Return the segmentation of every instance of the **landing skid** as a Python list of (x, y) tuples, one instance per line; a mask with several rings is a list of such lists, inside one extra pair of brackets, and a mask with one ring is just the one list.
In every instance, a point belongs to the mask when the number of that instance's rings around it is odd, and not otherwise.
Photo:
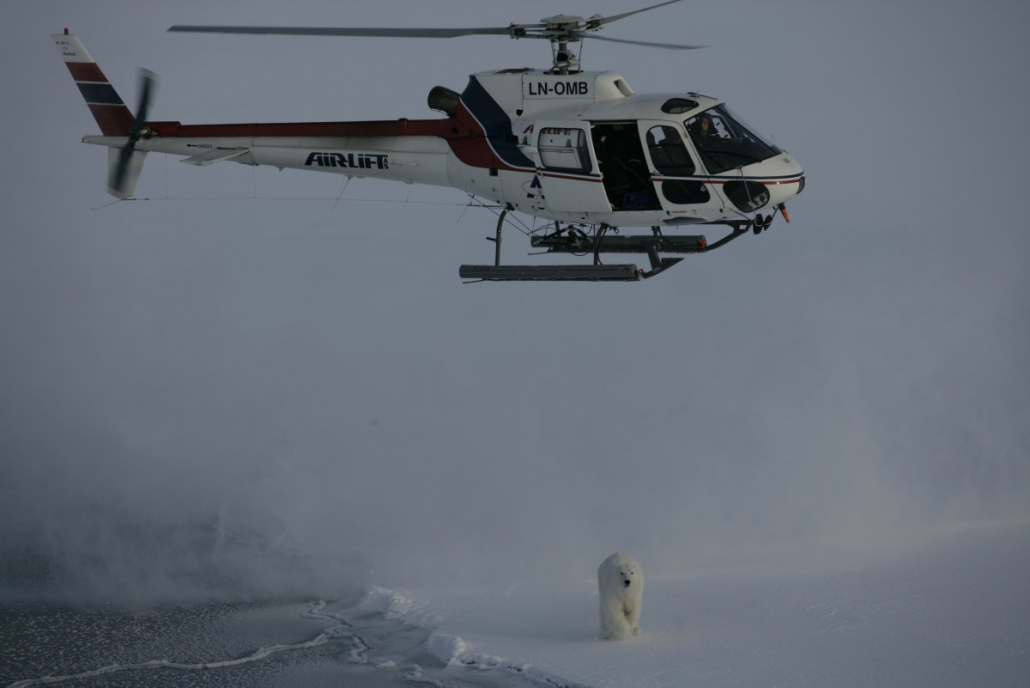
[[(546, 265), (500, 265), (500, 254), (503, 223), (508, 210), (504, 209), (498, 220), (495, 237), (488, 237), (495, 245), (495, 265), (461, 265), (458, 274), (463, 279), (475, 281), (576, 281), (607, 282), (612, 281), (635, 282), (653, 277), (682, 261), (683, 257), (662, 257), (662, 253), (693, 254), (711, 251), (746, 233), (755, 223), (750, 220), (724, 222), (733, 229), (730, 234), (709, 245), (704, 235), (664, 235), (658, 227), (652, 228), (653, 235), (608, 235), (609, 226), (601, 224), (592, 236), (575, 226), (562, 227), (555, 222), (555, 231), (549, 234), (531, 236), (530, 240), (533, 247), (546, 249), (546, 253), (565, 253), (577, 255), (593, 255), (594, 264)], [(634, 263), (605, 265), (599, 260), (602, 253), (647, 254), (651, 269), (646, 271)]]
[(580, 265), (532, 265), (510, 266), (462, 265), (459, 269), (459, 276), (464, 279), (489, 281), (637, 281), (651, 275), (637, 268), (637, 264), (603, 265)]

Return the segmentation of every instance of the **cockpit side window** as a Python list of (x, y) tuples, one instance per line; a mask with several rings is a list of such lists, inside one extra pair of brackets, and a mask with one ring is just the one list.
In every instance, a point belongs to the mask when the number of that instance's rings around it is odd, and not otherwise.
[(745, 126), (741, 120), (733, 115), (725, 105), (718, 105), (685, 122), (687, 130), (704, 166), (710, 174), (716, 174), (732, 169), (738, 168), (770, 158), (782, 152), (777, 146), (768, 142)]
[(664, 175), (677, 176), (689, 176), (695, 174), (695, 166), (683, 142), (680, 134), (673, 126), (653, 126), (647, 133), (646, 138), (651, 159), (657, 172)]

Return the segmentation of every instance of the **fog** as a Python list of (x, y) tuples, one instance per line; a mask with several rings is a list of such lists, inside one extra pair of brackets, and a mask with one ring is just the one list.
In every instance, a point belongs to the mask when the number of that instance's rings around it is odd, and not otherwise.
[[(133, 201), (106, 206), (106, 150), (80, 143), (96, 126), (48, 36), (67, 27), (81, 39), (130, 107), (135, 108), (137, 65), (161, 76), (150, 118), (188, 123), (431, 118), (424, 96), (438, 83), (460, 91), (472, 71), (546, 64), (547, 44), (488, 37), (411, 42), (167, 35), (175, 23), (326, 25), (501, 26), (562, 13), (610, 16), (636, 7), (612, 0), (500, 4), (392, 0), (355, 7), (333, 3), (177, 3), (140, 12), (137, 3), (106, 2), (102, 11), (71, 2), (7, 3), (0, 27), (4, 159), (0, 207), (0, 584), (3, 599), (164, 602), (266, 595), (325, 594), (356, 585), (466, 585), (538, 577), (580, 581), (614, 550), (631, 552), (655, 576), (743, 556), (864, 556), (938, 527), (972, 520), (1022, 518), (1030, 513), (1030, 291), (1024, 263), (1030, 250), (1020, 171), (1030, 147), (1025, 138), (1028, 5), (1011, 2), (686, 2), (608, 26), (612, 38), (708, 44), (707, 50), (678, 53), (593, 41), (582, 50), (585, 68), (618, 70), (638, 93), (696, 90), (720, 97), (803, 164), (809, 185), (789, 206), (792, 219), (641, 284), (461, 284), (456, 266), (491, 259), (494, 216), (456, 191), (356, 180), (311, 174), (229, 164), (198, 170), (152, 153)], [(510, 230), (504, 248), (507, 262), (519, 261), (529, 243)]]

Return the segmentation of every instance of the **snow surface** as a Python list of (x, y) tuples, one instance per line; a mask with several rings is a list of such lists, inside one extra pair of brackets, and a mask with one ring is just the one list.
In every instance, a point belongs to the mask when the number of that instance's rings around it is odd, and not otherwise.
[(599, 640), (596, 581), (585, 575), (581, 589), (556, 591), (534, 583), (503, 590), (436, 596), (430, 605), (384, 590), (373, 590), (368, 597), (411, 624), (435, 628), (427, 646), (443, 661), (510, 666), (542, 681), (603, 687), (742, 686), (1028, 686), (1030, 680), (1030, 523), (959, 528), (914, 540), (889, 555), (861, 562), (801, 566), (786, 559), (772, 565), (767, 561), (685, 572), (656, 572), (649, 577), (639, 638), (620, 642)]
[(459, 687), (592, 686), (596, 688), (690, 686), (1026, 687), (1030, 671), (1030, 521), (964, 527), (891, 539), (875, 556), (868, 549), (857, 558), (832, 547), (814, 556), (810, 547), (783, 549), (684, 571), (654, 571), (649, 577), (641, 620), (642, 636), (620, 642), (599, 639), (597, 581), (586, 571), (580, 585), (553, 585), (544, 577), (508, 587), (397, 592), (373, 585), (360, 597), (292, 604), (264, 602), (116, 613), (55, 611), (0, 613), (0, 684), (23, 687), (58, 682), (84, 686), (135, 685), (301, 686), (324, 685), (400, 686), (416, 684)]

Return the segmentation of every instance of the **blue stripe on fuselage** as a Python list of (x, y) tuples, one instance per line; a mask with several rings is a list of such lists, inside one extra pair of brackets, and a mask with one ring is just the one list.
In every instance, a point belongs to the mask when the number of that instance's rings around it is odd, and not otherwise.
[(469, 83), (461, 96), (461, 100), (469, 111), (483, 127), (490, 144), (497, 156), (510, 166), (535, 169), (534, 163), (508, 138), (514, 136), (511, 119), (481, 84), (475, 76), (471, 76)]

